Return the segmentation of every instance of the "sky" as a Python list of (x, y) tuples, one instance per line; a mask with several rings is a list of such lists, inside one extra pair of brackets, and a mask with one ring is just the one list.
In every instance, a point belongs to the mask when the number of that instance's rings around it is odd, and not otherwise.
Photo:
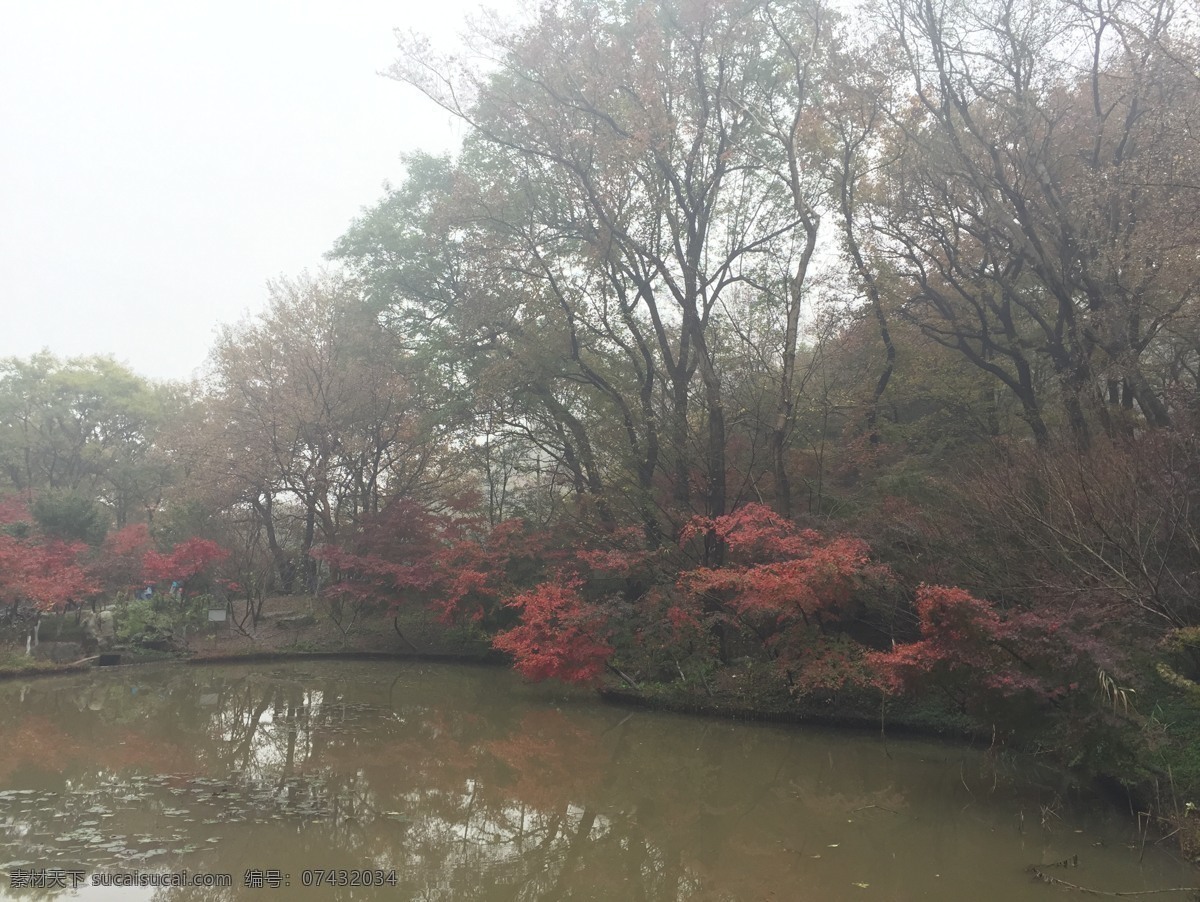
[(480, 0), (444, 0), (421, 4), (399, 0), (207, 0), (195, 3), (133, 0), (0, 0), (0, 357), (26, 357), (44, 348), (63, 358), (106, 353), (153, 379), (189, 379), (202, 367), (220, 324), (232, 324), (263, 308), (267, 280), (321, 268), (324, 255), (357, 214), (383, 196), (385, 182), (403, 179), (402, 154), (419, 149), (443, 153), (462, 135), (449, 116), (408, 87), (380, 75), (397, 58), (395, 28), (426, 33), (437, 47), (451, 47)]

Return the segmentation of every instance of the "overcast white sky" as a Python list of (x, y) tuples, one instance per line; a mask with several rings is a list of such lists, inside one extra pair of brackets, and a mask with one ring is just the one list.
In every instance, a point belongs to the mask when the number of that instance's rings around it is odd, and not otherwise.
[(46, 347), (62, 357), (106, 353), (155, 378), (187, 379), (203, 362), (219, 323), (233, 322), (262, 306), (266, 279), (314, 268), (359, 210), (381, 197), (383, 181), (401, 179), (400, 153), (417, 149), (445, 151), (455, 139), (450, 119), (406, 87), (377, 74), (396, 58), (394, 28), (417, 29), (445, 47), (480, 6), (479, 0), (443, 0), (421, 3), (375, 0), (205, 0), (189, 4), (164, 0), (0, 0), (0, 356), (26, 356)]

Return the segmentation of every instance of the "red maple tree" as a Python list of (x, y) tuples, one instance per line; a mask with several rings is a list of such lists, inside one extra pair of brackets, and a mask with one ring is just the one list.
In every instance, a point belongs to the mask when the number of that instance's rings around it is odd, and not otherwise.
[(166, 555), (152, 550), (146, 552), (143, 558), (142, 565), (144, 579), (150, 582), (170, 580), (185, 583), (228, 558), (230, 552), (215, 542), (201, 538), (193, 537), (177, 544)]
[(924, 584), (917, 588), (914, 605), (919, 620), (920, 638), (867, 656), (879, 686), (892, 693), (916, 690), (932, 682), (963, 697), (978, 701), (1027, 695), (1048, 699), (1060, 697), (1078, 688), (1079, 680), (1102, 670), (1118, 673), (1123, 665), (1108, 644), (1096, 638), (1102, 633), (1099, 623), (1084, 624), (1089, 613), (1084, 605), (1071, 621), (1050, 611), (998, 611), (992, 604), (961, 589)]
[(836, 688), (848, 681), (864, 681), (868, 674), (861, 658), (866, 649), (846, 637), (837, 625), (856, 611), (861, 590), (872, 584), (883, 586), (891, 580), (890, 570), (871, 561), (868, 544), (851, 536), (827, 537), (813, 530), (800, 528), (763, 505), (751, 504), (719, 518), (694, 518), (682, 531), (681, 542), (713, 533), (728, 549), (728, 561), (721, 567), (701, 567), (681, 573), (677, 585), (682, 597), (670, 613), (674, 622), (705, 620), (715, 627), (758, 643), (778, 663), (794, 692)]
[(99, 590), (82, 563), (89, 550), (85, 544), (42, 539), (38, 536), (23, 538), (0, 534), (0, 600), (9, 603), (30, 602), (40, 611), (50, 611), (62, 608), (68, 602), (81, 600)]
[(142, 578), (142, 561), (147, 552), (152, 549), (152, 540), (147, 523), (134, 523), (107, 535), (100, 548), (93, 553), (88, 569), (93, 579), (104, 591), (111, 592), (125, 591), (134, 587)]
[(517, 670), (531, 680), (557, 679), (578, 683), (594, 681), (602, 674), (614, 651), (607, 641), (608, 628), (602, 611), (581, 597), (578, 582), (544, 583), (507, 601), (506, 605), (520, 612), (522, 621), (516, 626), (498, 634), (493, 639), (493, 647), (512, 655)]
[(522, 520), (507, 520), (488, 530), (480, 518), (461, 512), (465, 504), (434, 511), (414, 501), (400, 499), (369, 521), (350, 547), (321, 546), (312, 553), (334, 570), (336, 578), (326, 593), (359, 604), (384, 604), (391, 613), (411, 603), (429, 608), (443, 622), (480, 621), (500, 607), (503, 598), (513, 590), (512, 570), (537, 567), (541, 538), (527, 534)]

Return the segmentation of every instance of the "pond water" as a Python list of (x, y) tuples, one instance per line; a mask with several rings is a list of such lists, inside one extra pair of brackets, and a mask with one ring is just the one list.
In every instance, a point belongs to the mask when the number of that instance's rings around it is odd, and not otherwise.
[[(183, 900), (288, 898), (466, 900), (971, 900), (1059, 899), (1071, 891), (1033, 881), (1026, 868), (1078, 857), (1078, 866), (1045, 871), (1074, 884), (1114, 892), (1196, 885), (1193, 870), (1152, 843), (1142, 846), (1132, 819), (1096, 802), (1063, 799), (1062, 788), (985, 754), (955, 746), (820, 729), (738, 723), (607, 706), (555, 687), (528, 686), (502, 670), (408, 662), (323, 661), (229, 667), (139, 667), (0, 685), (0, 868), (2, 897)], [(102, 883), (154, 879), (213, 882), (225, 873), (231, 886), (110, 887)]]

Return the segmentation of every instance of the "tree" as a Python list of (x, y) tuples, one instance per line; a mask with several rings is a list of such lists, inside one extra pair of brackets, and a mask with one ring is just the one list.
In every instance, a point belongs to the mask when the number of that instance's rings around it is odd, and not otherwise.
[[(254, 512), (276, 565), (283, 590), (291, 592), (298, 569), (305, 591), (316, 591), (316, 562), (309, 554), (318, 543), (336, 544), (344, 531), (381, 508), (386, 497), (416, 492), (439, 477), (440, 450), (431, 423), (420, 418), (418, 404), (403, 374), (403, 354), (394, 335), (378, 325), (345, 279), (328, 274), (292, 282), (275, 282), (266, 314), (223, 332), (214, 351), (206, 423), (189, 452), (196, 458), (193, 481), (223, 487), (225, 507), (245, 506)], [(287, 530), (298, 536), (291, 548), (284, 538)]]
[(6, 535), (0, 535), (0, 602), (8, 603), (14, 611), (24, 602), (28, 602), (40, 612), (56, 611), (71, 602), (79, 602), (98, 589), (86, 572), (83, 559), (89, 548), (81, 542), (66, 542), (52, 539), (44, 541), (34, 535), (25, 540)]
[(710, 520), (698, 519), (689, 524), (684, 536), (714, 531), (729, 548), (731, 560), (721, 567), (701, 567), (681, 572), (678, 584), (685, 602), (681, 616), (706, 619), (716, 625), (724, 643), (722, 657), (728, 657), (731, 637), (741, 632), (776, 662), (794, 692), (840, 688), (845, 682), (863, 682), (866, 677), (861, 657), (866, 649), (856, 641), (849, 641), (843, 626), (848, 617), (861, 611), (861, 590), (872, 584), (882, 588), (890, 579), (889, 571), (872, 562), (867, 544), (850, 536), (825, 537), (812, 530), (802, 530), (761, 505), (750, 504), (728, 515)]
[(1006, 693), (1039, 685), (1031, 676), (1019, 680), (1016, 675), (1019, 664), (1012, 654), (1005, 652), (1003, 640), (1010, 636), (1010, 631), (992, 606), (960, 589), (937, 586), (920, 586), (917, 591), (914, 605), (920, 622), (922, 637), (913, 642), (896, 645), (891, 651), (869, 654), (872, 666), (879, 671), (882, 684), (894, 692), (932, 677), (960, 687), (967, 683), (976, 694), (983, 688)]
[(184, 585), (200, 576), (229, 557), (230, 552), (211, 540), (192, 538), (175, 546), (165, 554), (150, 550), (145, 553), (142, 563), (142, 570), (145, 581), (153, 582), (170, 580)]
[(170, 465), (155, 443), (173, 402), (174, 389), (149, 383), (112, 359), (103, 357), (83, 358), (62, 361), (45, 352), (25, 360), (10, 358), (0, 362), (0, 473), (12, 490), (48, 492), (51, 496), (101, 502), (119, 528), (131, 522), (152, 517), (170, 480)]
[(41, 533), (68, 542), (81, 542), (94, 546), (100, 545), (108, 530), (108, 517), (103, 509), (95, 499), (76, 492), (47, 490), (38, 493), (31, 504), (31, 513)]
[[(1036, 440), (1045, 445), (1051, 436), (1046, 413), (1057, 399), (1075, 444), (1086, 449), (1091, 439), (1088, 410), (1095, 407), (1109, 430), (1121, 419), (1113, 411), (1136, 404), (1146, 424), (1160, 428), (1171, 421), (1169, 408), (1145, 369), (1161, 333), (1191, 305), (1200, 279), (1189, 238), (1200, 211), (1200, 158), (1186, 132), (1196, 108), (1195, 46), (1167, 0), (1145, 4), (1124, 1), (1105, 8), (999, 0), (984, 7), (899, 0), (885, 8), (886, 30), (901, 49), (899, 77), (912, 87), (911, 99), (898, 95), (881, 154), (892, 159), (884, 170), (881, 212), (873, 223), (887, 239), (877, 253), (896, 261), (910, 289), (901, 309), (934, 340), (955, 349), (1014, 393)], [(1054, 376), (1048, 383), (1038, 376), (1043, 359)]]
[(153, 541), (146, 523), (133, 523), (122, 529), (108, 533), (99, 549), (92, 554), (88, 569), (89, 574), (101, 591), (110, 594), (128, 592), (138, 586), (142, 579), (142, 563), (147, 552), (152, 550)]
[(314, 553), (340, 577), (326, 592), (336, 605), (346, 601), (357, 608), (378, 604), (394, 616), (407, 608), (424, 608), (434, 613), (441, 623), (479, 623), (494, 617), (512, 587), (512, 573), (545, 548), (536, 536), (528, 536), (521, 520), (508, 520), (492, 528), (469, 510), (469, 499), (448, 499), (445, 505), (434, 509), (407, 498), (398, 498), (364, 524), (365, 528), (340, 546), (323, 546)]
[(516, 669), (531, 680), (557, 679), (567, 682), (588, 682), (596, 680), (603, 672), (613, 650), (605, 641), (606, 626), (603, 614), (580, 597), (577, 586), (546, 583), (512, 598), (506, 604), (521, 613), (521, 624), (496, 635), (493, 640), (494, 647), (513, 656)]
[[(697, 511), (721, 517), (730, 504), (730, 427), (721, 323), (735, 322), (747, 297), (761, 292), (786, 307), (768, 353), (777, 372), (771, 463), (782, 507), (791, 508), (785, 449), (791, 433), (801, 303), (817, 235), (820, 178), (811, 163), (810, 115), (832, 34), (832, 16), (817, 3), (670, 4), (636, 9), (595, 2), (546, 9), (530, 28), (490, 37), (499, 68), (487, 74), (464, 72), (414, 43), (392, 72), (468, 123), (472, 131), (440, 221), (454, 248), (453, 278), (436, 281), (439, 289), (395, 297), (392, 305), (458, 315), (456, 346), (489, 356), (522, 381), (544, 427), (536, 434), (611, 530), (617, 499), (632, 497), (651, 546)], [(386, 231), (365, 223), (340, 247), (380, 260), (380, 248), (364, 240)], [(383, 269), (424, 273), (428, 255), (389, 257)], [(493, 278), (475, 282), (470, 276), (485, 271)], [(605, 441), (605, 423), (619, 424)], [(596, 450), (620, 448), (619, 457)]]

